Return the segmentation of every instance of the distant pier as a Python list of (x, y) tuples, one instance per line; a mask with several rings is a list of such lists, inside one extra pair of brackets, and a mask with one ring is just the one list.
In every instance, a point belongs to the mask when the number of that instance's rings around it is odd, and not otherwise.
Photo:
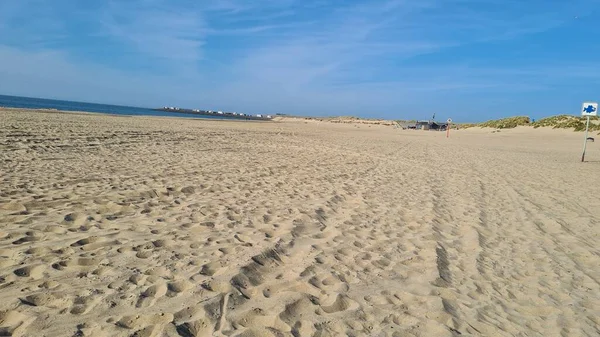
[(151, 110), (169, 112), (190, 114), (202, 116), (213, 116), (222, 118), (226, 118), (244, 120), (272, 121), (272, 116), (270, 115), (256, 114), (254, 115), (242, 113), (232, 112), (214, 111), (210, 110), (188, 109), (184, 109), (176, 107), (165, 107), (161, 108), (156, 108)]

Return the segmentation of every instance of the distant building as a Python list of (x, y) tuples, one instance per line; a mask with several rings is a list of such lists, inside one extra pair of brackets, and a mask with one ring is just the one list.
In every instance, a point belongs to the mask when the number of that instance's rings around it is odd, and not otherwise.
[(447, 123), (438, 123), (434, 121), (426, 120), (420, 120), (422, 121), (417, 121), (415, 125), (415, 129), (422, 130), (446, 130), (447, 126), (448, 126)]

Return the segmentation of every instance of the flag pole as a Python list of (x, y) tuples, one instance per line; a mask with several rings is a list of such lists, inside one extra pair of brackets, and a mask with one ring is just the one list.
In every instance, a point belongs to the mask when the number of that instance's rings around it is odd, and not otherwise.
[(584, 162), (585, 158), (586, 149), (587, 145), (588, 132), (590, 120), (590, 115), (587, 115), (586, 129), (585, 132), (584, 143), (582, 155), (581, 162)]

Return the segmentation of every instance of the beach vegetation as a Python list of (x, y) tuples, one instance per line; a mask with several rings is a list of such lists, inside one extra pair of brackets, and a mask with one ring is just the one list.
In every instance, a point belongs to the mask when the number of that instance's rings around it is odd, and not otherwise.
[[(547, 117), (536, 121), (531, 125), (535, 128), (544, 127), (550, 127), (556, 129), (572, 129), (575, 131), (584, 131), (586, 126), (587, 118), (582, 116), (566, 115), (558, 115), (556, 116)], [(595, 116), (590, 118), (592, 122), (590, 123), (589, 128), (590, 131), (600, 131), (600, 126), (597, 122), (599, 117)]]
[(514, 116), (516, 117), (511, 117), (495, 120), (491, 120), (477, 125), (478, 127), (485, 128), (507, 129), (514, 128), (520, 126), (525, 126), (530, 125), (530, 118), (527, 116)]

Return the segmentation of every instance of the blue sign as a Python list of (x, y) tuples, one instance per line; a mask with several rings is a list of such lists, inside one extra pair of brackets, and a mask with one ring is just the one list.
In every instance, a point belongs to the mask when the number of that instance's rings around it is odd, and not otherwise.
[(585, 102), (584, 104), (583, 102), (581, 113), (584, 116), (595, 116), (597, 115), (598, 107), (598, 103), (592, 102)]
[(592, 113), (597, 111), (597, 108), (592, 105), (588, 105), (587, 107), (584, 107), (583, 112), (587, 113), (589, 113), (587, 114)]

